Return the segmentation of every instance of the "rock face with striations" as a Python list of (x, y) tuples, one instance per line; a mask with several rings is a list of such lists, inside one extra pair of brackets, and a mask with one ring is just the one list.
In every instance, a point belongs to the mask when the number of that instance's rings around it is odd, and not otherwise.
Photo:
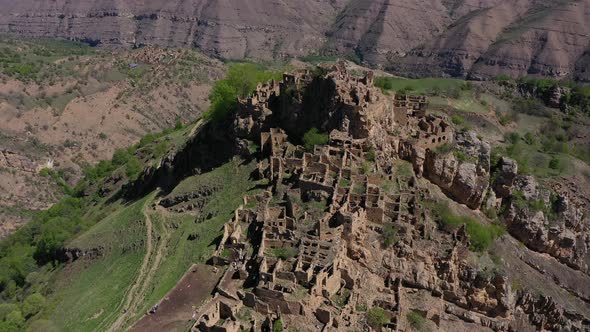
[(324, 45), (325, 37), (322, 32), (325, 26), (331, 26), (331, 19), (342, 7), (344, 1), (306, 1), (297, 4), (293, 3), (266, 1), (238, 1), (184, 0), (119, 1), (101, 0), (96, 1), (84, 0), (72, 2), (63, 0), (26, 0), (20, 1), (0, 0), (0, 32), (30, 37), (62, 37), (87, 41), (93, 44), (122, 45), (127, 47), (145, 45), (197, 47), (209, 54), (229, 59), (248, 58), (273, 58), (285, 53), (293, 55), (303, 55)]
[(507, 73), (513, 76), (542, 75), (561, 77), (571, 74), (581, 80), (588, 80), (587, 66), (590, 41), (590, 0), (572, 1), (528, 0), (433, 0), (429, 1), (413, 0), (390, 1), (384, 0), (363, 0), (355, 1), (329, 0), (288, 2), (264, 1), (161, 0), (141, 1), (82, 0), (73, 2), (62, 0), (0, 0), (0, 33), (31, 37), (62, 37), (104, 44), (131, 46), (147, 45), (197, 47), (208, 54), (230, 59), (243, 58), (269, 59), (325, 52), (355, 56), (358, 60), (387, 68), (396, 73), (414, 76), (458, 76), (478, 79), (494, 77), (500, 73)]
[(493, 188), (497, 197), (504, 198), (510, 196), (512, 187), (514, 183), (516, 177), (518, 173), (518, 165), (514, 160), (507, 157), (501, 157), (496, 166), (496, 174), (495, 179), (493, 183)]
[(518, 176), (512, 189), (514, 194), (510, 197), (509, 208), (505, 220), (509, 233), (535, 251), (546, 253), (556, 258), (561, 262), (585, 273), (589, 273), (590, 252), (588, 248), (590, 241), (590, 222), (584, 211), (586, 207), (574, 205), (566, 193), (556, 193), (538, 184), (533, 176)]
[(472, 130), (468, 132), (460, 132), (456, 134), (456, 138), (457, 150), (460, 151), (463, 160), (459, 160), (454, 153), (448, 153), (440, 154), (435, 151), (427, 150), (424, 165), (424, 177), (441, 187), (445, 192), (457, 201), (468, 206), (473, 209), (479, 208), (482, 203), (489, 185), (490, 157), (490, 147), (489, 143), (480, 140)]

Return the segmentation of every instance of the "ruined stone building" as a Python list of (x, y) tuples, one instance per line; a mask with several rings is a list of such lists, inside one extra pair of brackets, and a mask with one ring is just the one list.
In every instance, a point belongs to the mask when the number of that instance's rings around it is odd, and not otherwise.
[[(239, 331), (243, 329), (270, 327), (273, 321), (311, 331), (361, 330), (366, 327), (365, 311), (381, 307), (387, 320), (383, 326), (386, 330), (408, 330), (405, 316), (417, 301), (423, 301), (421, 314), (443, 331), (454, 325), (507, 332), (512, 308), (509, 290), (504, 277), (479, 278), (465, 262), (469, 240), (463, 228), (451, 235), (436, 233), (421, 202), (429, 195), (417, 185), (417, 179), (402, 160), (453, 142), (454, 130), (445, 118), (426, 114), (426, 99), (420, 96), (386, 95), (373, 86), (373, 74), (369, 73), (361, 78), (352, 76), (341, 63), (317, 78), (308, 70), (284, 75), (283, 81), (259, 85), (250, 98), (239, 100), (239, 109), (234, 122), (237, 136), (259, 143), (257, 176), (267, 180), (268, 186), (262, 192), (245, 197), (242, 205), (225, 225), (223, 235), (212, 263), (227, 270), (217, 285), (215, 296), (199, 310), (195, 331)], [(319, 129), (328, 133), (328, 142), (309, 151), (294, 143), (288, 132), (296, 130), (280, 121), (289, 119), (299, 126), (307, 123), (301, 107), (307, 102), (301, 98), (314, 93), (305, 89), (311, 86), (333, 92), (328, 103), (323, 105), (323, 113), (313, 115)], [(463, 315), (469, 318), (460, 324), (452, 319)], [(285, 115), (286, 110), (299, 116)], [(244, 318), (244, 312), (253, 313)]]

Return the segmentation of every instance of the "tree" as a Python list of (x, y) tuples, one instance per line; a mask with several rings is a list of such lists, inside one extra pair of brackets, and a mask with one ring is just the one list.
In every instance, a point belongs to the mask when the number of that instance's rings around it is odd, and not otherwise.
[(11, 327), (13, 327), (17, 330), (23, 327), (25, 323), (25, 320), (20, 311), (16, 310), (14, 311), (13, 311), (7, 315), (5, 320), (7, 324)]
[(43, 309), (44, 305), (45, 307), (46, 300), (41, 294), (35, 293), (30, 295), (26, 298), (22, 306), (22, 311), (25, 317), (29, 317), (34, 315)]
[(309, 131), (304, 134), (303, 139), (304, 146), (307, 151), (313, 151), (315, 145), (324, 145), (328, 142), (329, 138), (327, 134), (320, 133), (317, 128), (311, 128)]

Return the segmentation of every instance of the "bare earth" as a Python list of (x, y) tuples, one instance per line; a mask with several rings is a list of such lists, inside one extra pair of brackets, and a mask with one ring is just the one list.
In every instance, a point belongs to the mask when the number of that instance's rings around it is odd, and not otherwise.
[[(55, 61), (75, 66), (76, 76), (63, 75), (52, 82), (40, 82), (19, 80), (0, 74), (0, 237), (12, 232), (29, 219), (32, 212), (49, 207), (64, 194), (51, 176), (42, 176), (38, 173), (44, 168), (60, 171), (68, 184), (73, 185), (82, 175), (84, 165), (92, 165), (101, 160), (110, 159), (114, 149), (134, 145), (144, 135), (172, 127), (178, 121), (185, 123), (195, 120), (208, 106), (208, 95), (213, 81), (223, 76), (223, 65), (218, 61), (212, 60), (192, 51), (188, 62), (186, 52), (149, 48), (135, 51), (113, 53), (106, 56), (93, 55)], [(140, 64), (135, 78), (119, 72), (121, 66), (117, 61)], [(201, 76), (196, 79), (188, 76), (181, 62), (191, 66)]]
[(213, 291), (217, 281), (222, 274), (221, 270), (215, 273), (212, 266), (206, 265), (193, 265), (170, 293), (165, 296), (159, 303), (159, 307), (155, 314), (147, 314), (134, 325), (129, 331), (143, 332), (176, 331), (184, 329), (191, 324), (188, 323), (194, 319), (193, 315), (196, 309), (207, 299), (208, 299)]

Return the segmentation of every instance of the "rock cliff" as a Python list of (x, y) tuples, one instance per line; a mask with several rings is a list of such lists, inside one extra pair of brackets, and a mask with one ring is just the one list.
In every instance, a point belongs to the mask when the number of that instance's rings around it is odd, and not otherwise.
[(499, 0), (468, 1), (448, 0), (418, 1), (365, 0), (349, 2), (338, 0), (305, 1), (290, 3), (251, 0), (243, 2), (201, 0), (143, 1), (84, 0), (73, 3), (68, 1), (0, 0), (0, 33), (31, 37), (62, 37), (86, 41), (92, 44), (122, 45), (127, 47), (147, 45), (197, 47), (210, 55), (231, 59), (251, 58), (270, 59), (319, 53), (329, 53), (352, 56), (368, 64), (382, 66), (394, 72), (412, 76), (456, 76), (483, 79), (506, 73), (514, 76), (541, 75), (560, 77), (569, 76), (582, 80), (587, 80), (586, 66), (590, 41), (590, 0), (571, 1)]

